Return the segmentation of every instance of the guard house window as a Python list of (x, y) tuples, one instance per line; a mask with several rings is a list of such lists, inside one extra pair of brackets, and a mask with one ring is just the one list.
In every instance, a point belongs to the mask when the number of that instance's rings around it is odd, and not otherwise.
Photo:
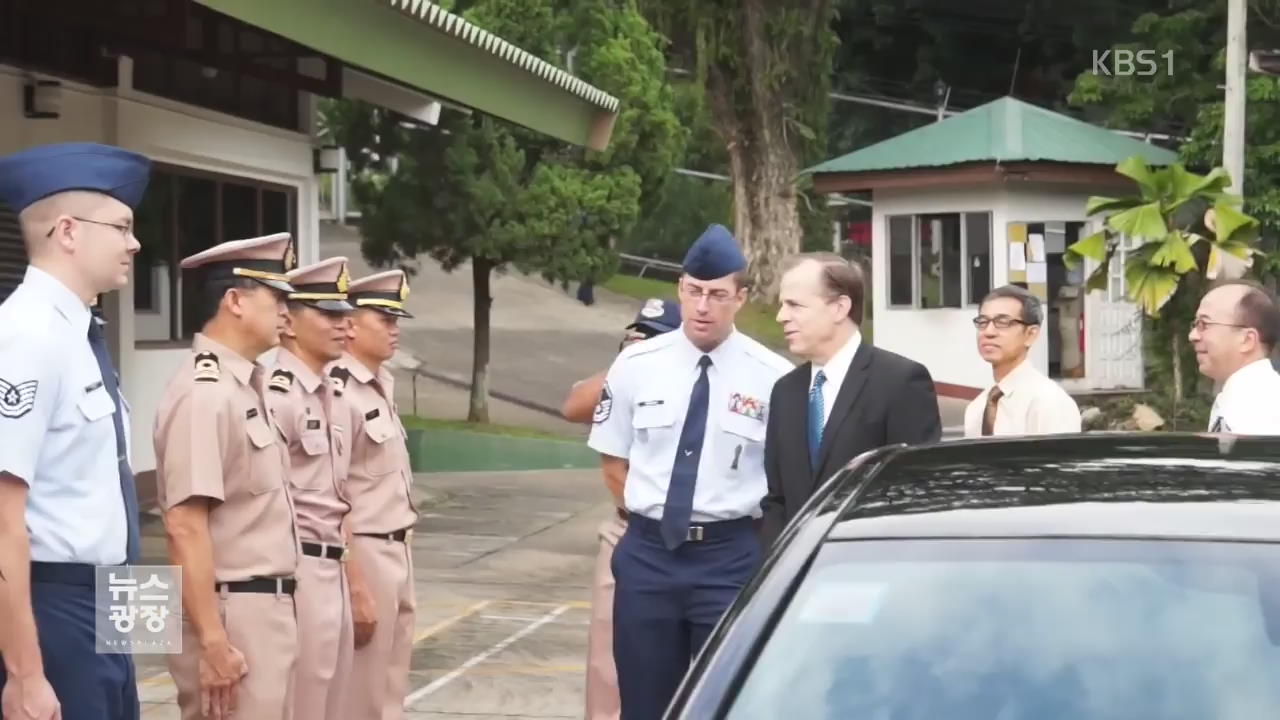
[(888, 242), (889, 306), (894, 307), (912, 307), (924, 309), (959, 308), (977, 304), (991, 288), (991, 215), (986, 212), (889, 216), (887, 220)]
[(160, 166), (154, 171), (143, 201), (136, 214), (135, 223), (142, 248), (135, 261), (134, 278), (135, 335), (139, 344), (188, 341), (198, 330), (193, 319), (194, 293), (189, 292), (182, 273), (174, 271), (181, 259), (202, 251), (222, 242), (281, 232), (296, 233), (296, 189), (289, 187), (272, 185), (251, 180), (167, 166)]

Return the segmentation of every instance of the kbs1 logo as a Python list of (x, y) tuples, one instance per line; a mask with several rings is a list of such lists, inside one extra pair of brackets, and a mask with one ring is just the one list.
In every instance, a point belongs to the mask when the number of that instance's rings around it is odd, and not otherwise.
[(1094, 49), (1093, 55), (1092, 73), (1096, 75), (1123, 77), (1130, 76), (1154, 76), (1162, 72), (1171, 77), (1174, 73), (1173, 62), (1174, 52), (1170, 50), (1159, 54), (1154, 49), (1138, 50), (1118, 49), (1101, 51)]

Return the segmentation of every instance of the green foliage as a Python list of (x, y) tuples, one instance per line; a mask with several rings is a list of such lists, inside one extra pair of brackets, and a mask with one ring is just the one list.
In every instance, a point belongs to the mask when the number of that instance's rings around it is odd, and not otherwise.
[(323, 111), (325, 128), (346, 147), (358, 171), (352, 189), (363, 216), (363, 252), (371, 262), (386, 266), (425, 252), (450, 270), (471, 258), (482, 258), (497, 268), (507, 264), (558, 281), (600, 280), (612, 273), (617, 263), (610, 246), (631, 231), (643, 207), (659, 203), (671, 170), (682, 153), (688, 134), (674, 113), (674, 95), (666, 79), (660, 40), (632, 5), (602, 0), (475, 0), (464, 7), (465, 18), (548, 61), (562, 65), (571, 54), (576, 75), (621, 99), (621, 108), (608, 149), (593, 154), (478, 113), (470, 117), (446, 111), (437, 129), (404, 128), (393, 114), (359, 102), (330, 103)]
[[(1149, 316), (1158, 316), (1186, 278), (1199, 273), (1205, 279), (1242, 276), (1260, 253), (1254, 246), (1259, 221), (1236, 210), (1239, 198), (1226, 193), (1231, 178), (1218, 167), (1206, 175), (1192, 174), (1179, 164), (1153, 170), (1137, 155), (1118, 164), (1115, 171), (1134, 180), (1140, 194), (1124, 198), (1090, 197), (1086, 207), (1088, 215), (1106, 214), (1104, 229), (1071, 245), (1064, 258), (1069, 267), (1076, 267), (1084, 257), (1098, 262), (1086, 284), (1089, 289), (1106, 290), (1110, 260), (1126, 237), (1130, 243), (1124, 269), (1129, 297)], [(1212, 227), (1206, 228), (1202, 221), (1205, 209), (1211, 209)]]

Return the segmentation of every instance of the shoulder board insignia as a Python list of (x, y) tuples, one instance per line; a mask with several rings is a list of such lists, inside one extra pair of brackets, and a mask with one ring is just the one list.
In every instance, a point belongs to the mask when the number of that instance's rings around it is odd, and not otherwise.
[(268, 386), (270, 390), (281, 393), (287, 393), (291, 389), (294, 379), (293, 373), (287, 370), (281, 369), (276, 369), (272, 374)]
[(197, 354), (194, 358), (194, 381), (214, 383), (218, 382), (220, 377), (220, 363), (218, 358), (214, 353), (206, 352)]

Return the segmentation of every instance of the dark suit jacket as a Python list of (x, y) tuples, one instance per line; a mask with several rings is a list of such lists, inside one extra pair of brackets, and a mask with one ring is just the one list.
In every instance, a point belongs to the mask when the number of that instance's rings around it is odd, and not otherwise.
[(772, 389), (764, 453), (768, 490), (762, 501), (763, 520), (762, 537), (766, 549), (772, 545), (787, 524), (822, 483), (863, 452), (895, 443), (924, 444), (941, 440), (941, 420), (933, 381), (927, 369), (921, 364), (891, 352), (868, 345), (864, 339), (856, 351), (833, 404), (831, 415), (825, 425), (816, 468), (810, 461), (808, 446), (808, 398), (812, 372), (810, 363), (804, 363), (778, 380)]

